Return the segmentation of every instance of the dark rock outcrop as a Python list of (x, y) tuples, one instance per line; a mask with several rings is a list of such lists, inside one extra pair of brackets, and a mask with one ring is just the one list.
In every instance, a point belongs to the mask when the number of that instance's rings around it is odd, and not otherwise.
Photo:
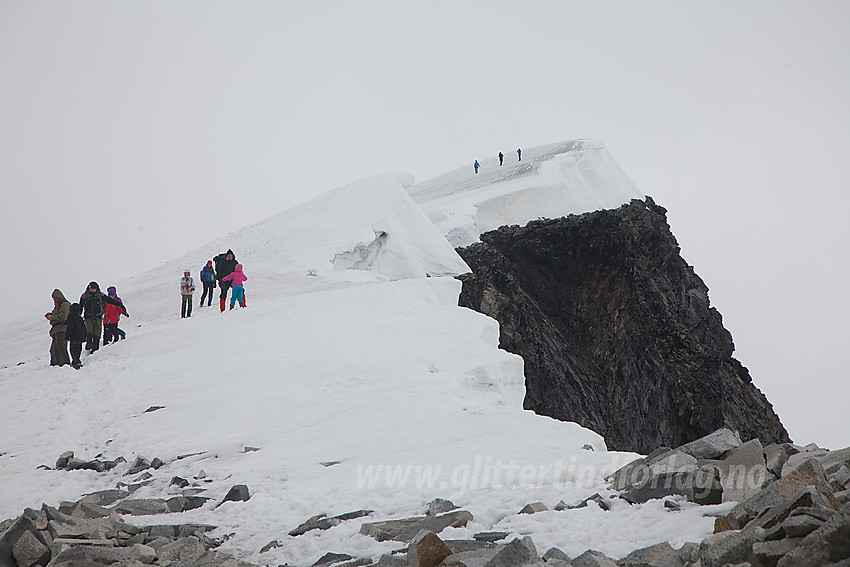
[(732, 356), (734, 348), (730, 333), (723, 327), (721, 315), (709, 304), (707, 287), (680, 255), (679, 248), (666, 220), (666, 210), (647, 198), (615, 209), (551, 220), (532, 221), (526, 227), (508, 226), (481, 235), (481, 242), (457, 250), (474, 272), (460, 277), (464, 285), (459, 303), (497, 319), (501, 327), (500, 347), (524, 358), (526, 382), (525, 407), (539, 414), (578, 423), (603, 435), (610, 449), (647, 454), (661, 446), (676, 447), (724, 427), (739, 431), (744, 441), (758, 437), (768, 444), (791, 440), (766, 398), (753, 384), (746, 368)]

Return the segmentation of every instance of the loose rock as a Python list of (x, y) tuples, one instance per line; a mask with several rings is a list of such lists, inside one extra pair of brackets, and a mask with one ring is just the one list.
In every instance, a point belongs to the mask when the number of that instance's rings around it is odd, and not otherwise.
[(663, 542), (652, 546), (634, 551), (622, 559), (617, 562), (619, 567), (684, 567), (684, 562), (679, 552), (673, 549), (668, 542)]
[(486, 563), (485, 567), (518, 567), (526, 565), (530, 565), (538, 561), (537, 551), (530, 537), (523, 537), (514, 539), (503, 547), (491, 560)]
[(246, 501), (250, 499), (250, 493), (248, 487), (245, 485), (239, 484), (241, 485), (235, 485), (228, 491), (223, 500), (219, 505), (219, 506), (225, 502), (232, 501), (236, 502), (239, 501)]
[(617, 563), (612, 559), (598, 551), (593, 550), (589, 550), (572, 560), (572, 567), (617, 567)]
[(523, 507), (519, 512), (521, 514), (531, 514), (544, 511), (548, 511), (548, 508), (541, 502), (533, 502), (535, 503), (530, 503)]
[(432, 531), (436, 534), (448, 527), (463, 527), (474, 518), (472, 514), (464, 510), (460, 510), (432, 517), (417, 517), (362, 524), (360, 532), (361, 534), (373, 537), (379, 541), (391, 540), (408, 542), (422, 530)]
[(452, 554), (452, 552), (446, 544), (434, 533), (426, 530), (422, 530), (410, 541), (407, 554), (407, 563), (409, 567), (434, 567)]
[(426, 516), (434, 516), (457, 509), (459, 507), (449, 500), (437, 498), (428, 504), (428, 508), (426, 512)]

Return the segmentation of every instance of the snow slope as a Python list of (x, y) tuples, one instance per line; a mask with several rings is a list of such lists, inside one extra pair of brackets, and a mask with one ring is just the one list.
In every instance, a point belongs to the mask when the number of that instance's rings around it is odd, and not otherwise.
[[(531, 536), (540, 550), (556, 545), (573, 556), (593, 547), (615, 557), (665, 539), (676, 545), (702, 539), (714, 528), (704, 509), (685, 503), (682, 513), (668, 514), (658, 500), (636, 507), (614, 500), (611, 513), (592, 505), (575, 511), (517, 515), (525, 504), (539, 500), (551, 507), (561, 499), (572, 505), (597, 491), (607, 494), (602, 477), (636, 456), (606, 451), (602, 437), (573, 423), (558, 422), (523, 410), (524, 382), (521, 359), (498, 349), (497, 322), (456, 305), (461, 283), (451, 277), (468, 269), (414, 200), (430, 194), (432, 220), (437, 203), (470, 202), (469, 191), (530, 211), (534, 201), (558, 187), (558, 174), (573, 183), (576, 168), (558, 147), (528, 151), (522, 163), (548, 184), (533, 200), (520, 174), (483, 188), (481, 179), (451, 173), (444, 185), (433, 181), (411, 188), (409, 176), (389, 175), (352, 184), (225, 237), (124, 282), (99, 282), (103, 288), (115, 284), (132, 317), (121, 322), (129, 338), (85, 357), (83, 370), (48, 367), (48, 325), (44, 320), (7, 326), (0, 334), (0, 519), (16, 517), (26, 508), (75, 500), (86, 493), (133, 481), (125, 464), (109, 472), (43, 470), (69, 449), (79, 458), (158, 457), (167, 463), (133, 497), (158, 499), (180, 493), (169, 481), (176, 475), (196, 481), (211, 499), (204, 507), (179, 514), (127, 518), (133, 523), (206, 523), (220, 526), (215, 535), (235, 533), (222, 547), (252, 563), (309, 565), (327, 551), (374, 557), (400, 547), (358, 534), (362, 522), (421, 514), (430, 499), (449, 498), (475, 515), (468, 527), (446, 530), (443, 537), (470, 537), (478, 531), (499, 530)], [(196, 275), (208, 258), (231, 247), (245, 268), (247, 309), (220, 313), (216, 307), (196, 308), (192, 318), (180, 320), (178, 280), (186, 266)], [(603, 153), (577, 158), (588, 193), (599, 191), (598, 202), (611, 203)], [(335, 515), (363, 508), (374, 510), (372, 516), (293, 538), (288, 532), (315, 514)], [(249, 501), (217, 505), (233, 484), (246, 484), (253, 494)], [(273, 539), (282, 545), (262, 555), (258, 551)], [(72, 301), (78, 290), (63, 290)]]

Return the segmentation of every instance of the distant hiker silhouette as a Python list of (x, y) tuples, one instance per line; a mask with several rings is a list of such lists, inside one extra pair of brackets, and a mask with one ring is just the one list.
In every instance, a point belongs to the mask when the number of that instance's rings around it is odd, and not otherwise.
[(499, 158), (499, 165), (502, 166), (503, 164), (503, 157), (504, 157), (502, 152), (499, 152), (498, 156)]
[(480, 166), (479, 162), (476, 160), (475, 159), (474, 166), (475, 174), (477, 174)]
[(518, 157), (518, 161), (521, 161), (521, 149), (518, 148), (517, 151)]

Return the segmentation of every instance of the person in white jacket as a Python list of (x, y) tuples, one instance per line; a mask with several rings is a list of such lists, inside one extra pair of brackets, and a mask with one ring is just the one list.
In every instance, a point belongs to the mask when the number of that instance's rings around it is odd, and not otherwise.
[(192, 309), (192, 299), (195, 288), (194, 281), (190, 274), (190, 270), (185, 270), (183, 276), (180, 281), (180, 289), (182, 297), (182, 301), (181, 318), (191, 317)]

